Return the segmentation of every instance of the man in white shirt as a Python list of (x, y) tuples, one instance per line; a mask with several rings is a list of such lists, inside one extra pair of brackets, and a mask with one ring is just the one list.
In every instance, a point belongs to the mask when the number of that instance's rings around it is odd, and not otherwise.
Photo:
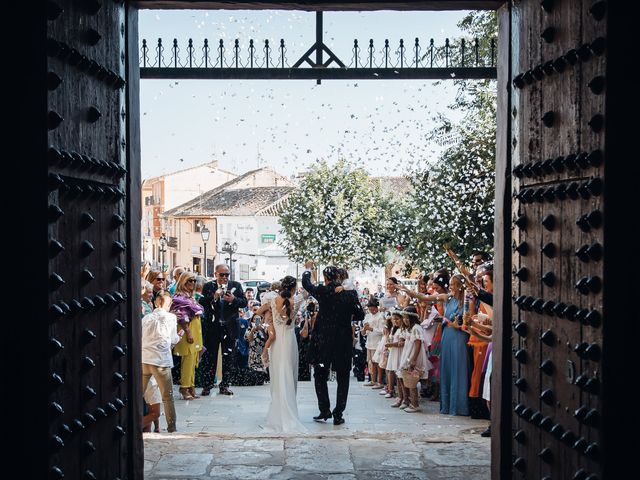
[(142, 390), (145, 391), (152, 375), (155, 379), (161, 392), (167, 423), (167, 432), (176, 432), (176, 414), (173, 396), (171, 371), (173, 364), (171, 349), (180, 340), (177, 331), (177, 319), (175, 314), (169, 312), (172, 300), (168, 292), (163, 290), (158, 293), (155, 302), (157, 308), (151, 313), (143, 317), (142, 322)]
[(362, 334), (366, 334), (367, 338), (366, 342), (367, 358), (371, 380), (363, 385), (368, 386), (378, 389), (383, 388), (382, 381), (383, 371), (378, 367), (378, 363), (373, 361), (373, 356), (377, 348), (379, 343), (383, 338), (385, 322), (384, 314), (379, 311), (379, 302), (377, 298), (371, 297), (367, 305), (368, 311), (363, 322)]

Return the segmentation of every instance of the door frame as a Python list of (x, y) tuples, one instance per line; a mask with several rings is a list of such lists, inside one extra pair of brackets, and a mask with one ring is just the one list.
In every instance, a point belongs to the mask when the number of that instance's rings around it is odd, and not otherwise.
[[(390, 10), (405, 11), (428, 10), (498, 10), (499, 23), (498, 46), (498, 91), (509, 92), (510, 64), (510, 6), (502, 1), (465, 0), (384, 2), (380, 1), (348, 2), (322, 1), (297, 2), (265, 1), (252, 2), (248, 5), (239, 1), (222, 1), (138, 0), (128, 5), (127, 14), (127, 53), (138, 52), (138, 9), (241, 9), (248, 10), (273, 9), (314, 11), (319, 10), (344, 11), (354, 10), (363, 11)], [(494, 279), (494, 308), (496, 318), (510, 318), (511, 301), (510, 290), (505, 295), (505, 286), (511, 286), (510, 248), (511, 238), (510, 224), (511, 210), (510, 180), (511, 158), (508, 146), (510, 135), (510, 95), (498, 95), (497, 122), (506, 122), (507, 129), (497, 129), (496, 168), (496, 217), (494, 235), (495, 264)], [(494, 327), (494, 335), (503, 341), (494, 343), (494, 356), (493, 375), (503, 382), (493, 382), (491, 395), (492, 399), (491, 414), (497, 428), (491, 440), (491, 470), (493, 479), (508, 478), (511, 470), (511, 426), (510, 422), (511, 382), (511, 356), (502, 352), (510, 353), (510, 322)], [(141, 183), (140, 172), (139, 104), (140, 70), (137, 55), (128, 55), (128, 132), (127, 147), (131, 170), (136, 170), (135, 179)], [(133, 460), (132, 468), (133, 478), (142, 478), (143, 458), (142, 432), (139, 426), (129, 425), (135, 435), (129, 438)], [(137, 236), (131, 231), (131, 251), (136, 253), (136, 258), (132, 258), (131, 271), (140, 263), (139, 252), (141, 247), (140, 226), (137, 224)], [(128, 212), (141, 219), (140, 195), (129, 195)], [(134, 339), (140, 338), (139, 325), (131, 339), (131, 344), (135, 346)], [(130, 369), (132, 375), (138, 374), (135, 370), (133, 364)], [(501, 384), (510, 387), (501, 389)], [(135, 180), (131, 174), (129, 181)]]
[[(497, 0), (357, 1), (294, 1), (263, 0), (254, 2), (183, 0), (138, 0), (127, 4), (128, 73), (128, 157), (130, 162), (129, 192), (137, 192), (135, 182), (140, 180), (139, 110), (138, 35), (137, 9), (258, 9), (357, 11), (390, 10), (496, 10), (498, 14), (498, 76), (496, 158), (496, 198), (494, 296), (495, 316), (503, 320), (494, 325), (493, 375), (501, 380), (492, 384), (492, 420), (495, 426), (491, 442), (492, 464), (492, 480), (511, 478), (511, 279), (511, 115), (511, 85), (513, 52), (511, 27), (514, 23), (510, 1)], [(628, 48), (634, 43), (631, 37), (633, 17), (621, 2), (607, 2), (607, 87), (605, 132), (607, 157), (614, 160), (605, 163), (605, 194), (604, 215), (607, 220), (605, 234), (606, 253), (604, 266), (603, 311), (607, 313), (603, 326), (603, 352), (608, 358), (603, 364), (603, 376), (607, 379), (603, 394), (603, 437), (607, 438), (604, 448), (604, 470), (607, 478), (622, 478), (632, 468), (634, 437), (633, 428), (627, 428), (620, 434), (619, 426), (628, 424), (632, 410), (620, 408), (618, 396), (629, 389), (629, 377), (620, 374), (620, 369), (634, 364), (634, 344), (638, 334), (637, 320), (632, 324), (634, 308), (632, 288), (633, 278), (618, 276), (621, 271), (631, 272), (638, 253), (630, 251), (629, 221), (613, 221), (614, 217), (635, 204), (633, 180), (638, 178), (622, 161), (634, 151), (635, 121), (627, 121), (629, 99), (622, 95), (637, 94), (637, 88), (630, 92)], [(140, 237), (139, 225), (130, 227), (132, 273), (139, 264)], [(142, 478), (142, 434), (130, 440), (132, 451), (141, 457), (133, 463), (132, 478)], [(139, 219), (141, 196), (129, 195), (128, 213)], [(135, 366), (131, 365), (131, 375), (136, 374)], [(139, 432), (139, 427), (134, 426), (133, 432)], [(627, 165), (635, 163), (631, 158)]]

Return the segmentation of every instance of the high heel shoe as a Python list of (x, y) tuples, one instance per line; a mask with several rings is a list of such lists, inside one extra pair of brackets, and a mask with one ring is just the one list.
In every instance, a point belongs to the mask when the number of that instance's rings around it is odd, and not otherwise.
[(183, 387), (179, 388), (179, 392), (181, 395), (183, 400), (193, 400), (194, 398), (191, 394), (189, 388), (181, 388)]
[(200, 398), (200, 396), (196, 394), (196, 390), (195, 387), (190, 387), (188, 390), (191, 395), (194, 399)]

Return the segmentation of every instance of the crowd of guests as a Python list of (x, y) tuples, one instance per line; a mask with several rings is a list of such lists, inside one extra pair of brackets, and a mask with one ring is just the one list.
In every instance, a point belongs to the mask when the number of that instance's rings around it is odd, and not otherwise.
[[(243, 290), (239, 283), (230, 280), (228, 265), (215, 266), (215, 278), (211, 280), (180, 267), (173, 268), (170, 283), (165, 272), (151, 270), (147, 264), (142, 268), (141, 310), (142, 316), (142, 360), (144, 403), (143, 431), (159, 431), (160, 401), (164, 408), (168, 432), (176, 431), (176, 416), (172, 385), (179, 385), (180, 399), (193, 400), (210, 395), (213, 388), (217, 386), (221, 395), (233, 395), (230, 385), (260, 385), (269, 381), (269, 374), (263, 359), (263, 352), (269, 338), (268, 327), (271, 322), (271, 309), (263, 308), (280, 291), (280, 282), (273, 282), (269, 290), (261, 294), (260, 301), (254, 297), (256, 292), (250, 288)], [(317, 313), (315, 300), (305, 295), (306, 300), (298, 316), (296, 332), (299, 342), (300, 358), (306, 358), (309, 334)], [(311, 380), (310, 366), (302, 361), (299, 376), (301, 380)], [(199, 395), (195, 388), (201, 388)]]
[[(391, 400), (390, 406), (412, 414), (421, 411), (420, 401), (439, 401), (441, 414), (470, 415), (475, 418), (489, 418), (491, 359), (492, 285), (492, 264), (485, 253), (479, 252), (472, 257), (471, 276), (453, 275), (446, 269), (419, 275), (416, 291), (391, 277), (372, 294), (365, 288), (361, 290), (350, 281), (346, 270), (340, 269), (339, 289), (356, 290), (367, 314), (362, 322), (353, 322), (353, 371), (358, 380)], [(264, 307), (280, 290), (279, 282), (273, 282), (269, 290), (259, 295), (250, 288), (244, 291), (239, 283), (230, 281), (228, 266), (217, 265), (213, 281), (177, 266), (173, 271), (171, 283), (164, 272), (143, 269), (142, 298), (142, 336), (143, 388), (145, 399), (144, 429), (159, 431), (160, 400), (164, 407), (168, 432), (175, 431), (176, 420), (172, 384), (178, 384), (181, 399), (190, 400), (209, 395), (216, 385), (221, 395), (231, 395), (230, 385), (259, 385), (269, 381), (268, 368), (264, 367), (263, 355), (269, 336), (270, 310)], [(299, 381), (311, 380), (311, 369), (306, 356), (318, 309), (317, 302), (302, 289), (305, 300), (297, 315), (296, 332), (299, 350)], [(483, 436), (491, 435), (488, 427)]]
[[(420, 411), (419, 397), (439, 402), (441, 414), (462, 415), (488, 419), (490, 400), (493, 265), (485, 253), (479, 252), (473, 256), (470, 276), (452, 275), (446, 268), (420, 276), (415, 291), (403, 285), (395, 277), (387, 278), (386, 292), (374, 294), (367, 301), (368, 311), (359, 334), (366, 336), (366, 344), (369, 380), (365, 385), (394, 401), (390, 406), (411, 413)], [(490, 437), (490, 426), (481, 435)]]

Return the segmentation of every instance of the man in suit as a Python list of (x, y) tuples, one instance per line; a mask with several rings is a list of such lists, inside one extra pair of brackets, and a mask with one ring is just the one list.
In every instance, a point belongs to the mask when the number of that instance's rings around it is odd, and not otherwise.
[(228, 387), (236, 371), (236, 363), (237, 343), (239, 328), (239, 309), (247, 306), (247, 301), (240, 283), (229, 280), (230, 271), (228, 265), (220, 264), (215, 267), (215, 280), (205, 283), (199, 303), (204, 307), (203, 326), (203, 342), (206, 349), (205, 355), (209, 358), (203, 359), (203, 365), (212, 365), (212, 369), (208, 375), (204, 375), (203, 396), (209, 395), (213, 385), (213, 378), (217, 369), (218, 349), (222, 347), (222, 377), (219, 384), (220, 394), (227, 395), (234, 394)]
[[(314, 381), (320, 414), (313, 419), (317, 421), (325, 421), (333, 416), (334, 426), (344, 423), (343, 412), (346, 407), (351, 366), (353, 341), (352, 321), (361, 321), (364, 317), (364, 312), (357, 297), (346, 291), (335, 293), (339, 284), (338, 268), (329, 266), (324, 269), (324, 285), (314, 285), (311, 281), (311, 270), (316, 267), (312, 261), (308, 261), (304, 264), (306, 269), (302, 276), (302, 285), (318, 302), (319, 312), (310, 338), (309, 353), (310, 362), (314, 365)], [(331, 412), (327, 383), (331, 367), (336, 372), (337, 388), (336, 407)]]

